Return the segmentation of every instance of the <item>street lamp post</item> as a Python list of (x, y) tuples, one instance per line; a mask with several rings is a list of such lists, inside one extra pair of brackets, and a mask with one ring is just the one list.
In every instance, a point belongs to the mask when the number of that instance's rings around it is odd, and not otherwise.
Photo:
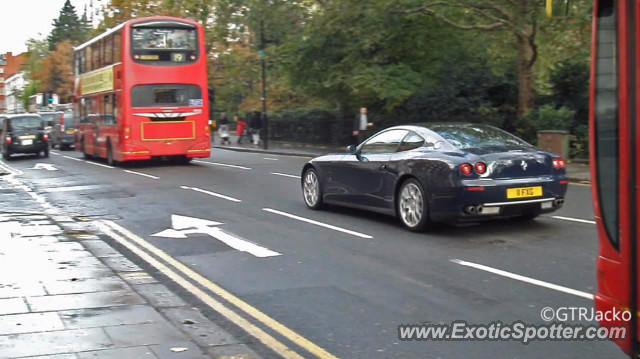
[(260, 43), (260, 49), (259, 54), (261, 61), (262, 92), (261, 96), (262, 106), (262, 121), (264, 132), (263, 146), (265, 150), (268, 149), (269, 133), (266, 97), (266, 61), (265, 59), (266, 55), (265, 51), (264, 20), (261, 20), (260, 25), (261, 36)]

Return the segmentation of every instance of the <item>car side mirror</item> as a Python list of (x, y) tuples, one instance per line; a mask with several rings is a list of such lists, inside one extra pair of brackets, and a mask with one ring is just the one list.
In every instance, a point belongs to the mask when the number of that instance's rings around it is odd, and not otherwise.
[(357, 146), (353, 145), (349, 145), (348, 147), (347, 145), (347, 151), (351, 154), (356, 155), (357, 153)]

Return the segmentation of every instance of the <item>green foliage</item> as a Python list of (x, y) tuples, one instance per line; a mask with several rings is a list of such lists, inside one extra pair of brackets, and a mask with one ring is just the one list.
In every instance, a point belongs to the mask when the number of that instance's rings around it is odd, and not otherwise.
[(48, 38), (48, 46), (50, 51), (54, 50), (57, 43), (66, 40), (70, 40), (72, 43), (77, 44), (85, 40), (87, 33), (86, 23), (83, 23), (77, 14), (74, 6), (70, 2), (70, 0), (66, 0), (59, 14), (58, 18), (53, 20), (53, 28)]

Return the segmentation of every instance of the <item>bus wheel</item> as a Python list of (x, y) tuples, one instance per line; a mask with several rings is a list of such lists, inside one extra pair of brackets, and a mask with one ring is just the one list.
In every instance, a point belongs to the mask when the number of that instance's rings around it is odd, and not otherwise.
[(92, 157), (91, 155), (86, 152), (86, 144), (84, 138), (82, 138), (80, 144), (81, 142), (81, 151), (83, 154), (83, 158), (86, 159), (91, 159)]
[(110, 142), (108, 142), (107, 145), (107, 164), (110, 166), (114, 166), (116, 162), (113, 157), (113, 151)]

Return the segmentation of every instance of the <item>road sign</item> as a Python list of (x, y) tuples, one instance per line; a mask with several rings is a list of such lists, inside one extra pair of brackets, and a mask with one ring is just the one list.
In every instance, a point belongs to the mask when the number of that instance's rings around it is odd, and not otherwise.
[(281, 253), (276, 252), (246, 240), (240, 238), (224, 231), (219, 226), (223, 223), (202, 219), (177, 215), (172, 215), (172, 228), (151, 235), (157, 237), (181, 239), (186, 237), (190, 234), (206, 234), (220, 241), (237, 250), (248, 253), (261, 258), (281, 255)]
[(43, 170), (52, 171), (56, 171), (59, 170), (52, 165), (53, 164), (38, 163), (32, 168), (29, 169), (34, 170)]

